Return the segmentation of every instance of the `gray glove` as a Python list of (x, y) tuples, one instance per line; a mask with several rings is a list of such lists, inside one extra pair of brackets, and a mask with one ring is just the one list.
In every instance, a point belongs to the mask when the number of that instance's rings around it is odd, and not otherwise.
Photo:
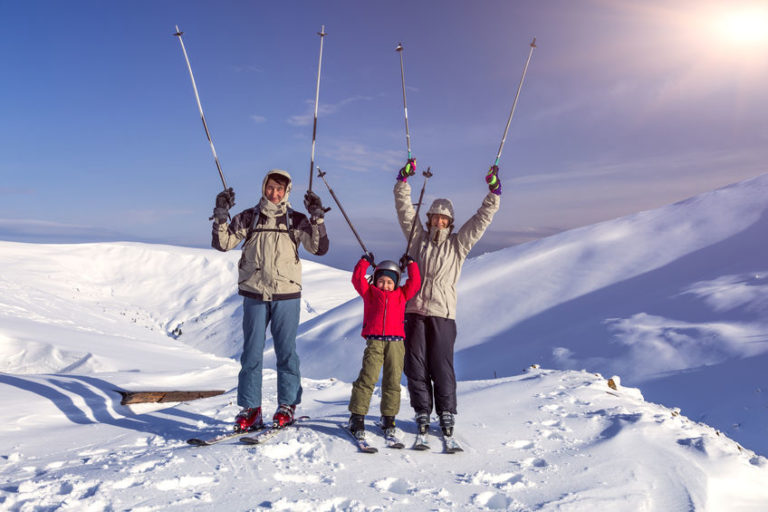
[(312, 191), (307, 191), (304, 197), (304, 204), (313, 221), (315, 220), (324, 218), (325, 213), (331, 209), (329, 208), (324, 208), (320, 197)]
[(225, 223), (229, 218), (229, 209), (235, 205), (235, 193), (232, 187), (221, 192), (216, 196), (215, 207), (213, 211), (213, 215), (209, 220), (214, 219), (219, 224)]

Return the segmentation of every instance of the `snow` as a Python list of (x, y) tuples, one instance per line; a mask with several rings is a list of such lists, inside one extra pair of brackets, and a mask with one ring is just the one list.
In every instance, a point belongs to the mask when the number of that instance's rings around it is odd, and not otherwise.
[[(561, 234), (470, 259), (460, 282), (456, 364), (459, 377), (456, 436), (466, 449), (462, 454), (443, 455), (437, 435), (429, 452), (387, 449), (373, 426), (381, 399), (377, 389), (368, 417), (369, 441), (380, 449), (377, 455), (359, 453), (337, 425), (348, 417), (346, 406), (365, 346), (360, 337), (362, 304), (349, 283), (351, 273), (304, 260), (304, 288), (299, 343), (305, 397), (298, 411), (312, 418), (259, 447), (226, 442), (210, 447), (191, 447), (184, 440), (227, 430), (238, 408), (234, 403), (242, 311), (236, 288), (237, 251), (224, 254), (209, 250), (131, 243), (43, 245), (0, 242), (0, 411), (0, 509), (13, 511), (66, 510), (531, 510), (765, 510), (768, 503), (768, 410), (766, 372), (768, 361), (768, 250), (764, 234), (768, 225), (768, 174), (665, 207)], [(182, 403), (121, 406), (118, 390), (226, 390), (221, 396)], [(398, 425), (412, 443), (415, 427), (404, 386)], [(265, 409), (275, 408), (276, 373), (265, 371)], [(268, 350), (267, 367), (274, 367), (273, 354)]]

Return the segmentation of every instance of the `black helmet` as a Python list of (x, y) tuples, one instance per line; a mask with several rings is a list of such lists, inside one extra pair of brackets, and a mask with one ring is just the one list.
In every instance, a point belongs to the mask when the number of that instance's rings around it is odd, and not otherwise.
[(383, 275), (391, 278), (394, 282), (396, 287), (399, 285), (401, 274), (401, 270), (399, 266), (396, 262), (389, 260), (384, 260), (376, 265), (373, 275), (373, 283), (375, 284), (379, 277)]

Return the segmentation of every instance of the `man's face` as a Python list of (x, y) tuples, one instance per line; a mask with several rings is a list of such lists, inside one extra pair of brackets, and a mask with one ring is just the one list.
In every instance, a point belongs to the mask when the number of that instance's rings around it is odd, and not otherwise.
[(439, 229), (446, 229), (450, 224), (450, 217), (440, 214), (431, 214), (429, 220), (430, 218), (430, 227), (436, 227)]
[(274, 180), (270, 178), (267, 182), (265, 188), (265, 196), (271, 203), (276, 204), (280, 203), (283, 199), (285, 195), (285, 187)]

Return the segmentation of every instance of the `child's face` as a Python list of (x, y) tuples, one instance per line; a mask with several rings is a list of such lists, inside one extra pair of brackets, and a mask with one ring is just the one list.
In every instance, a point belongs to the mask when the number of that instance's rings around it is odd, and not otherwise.
[(395, 287), (394, 281), (390, 277), (386, 276), (380, 276), (375, 283), (376, 287), (384, 291), (393, 291)]

